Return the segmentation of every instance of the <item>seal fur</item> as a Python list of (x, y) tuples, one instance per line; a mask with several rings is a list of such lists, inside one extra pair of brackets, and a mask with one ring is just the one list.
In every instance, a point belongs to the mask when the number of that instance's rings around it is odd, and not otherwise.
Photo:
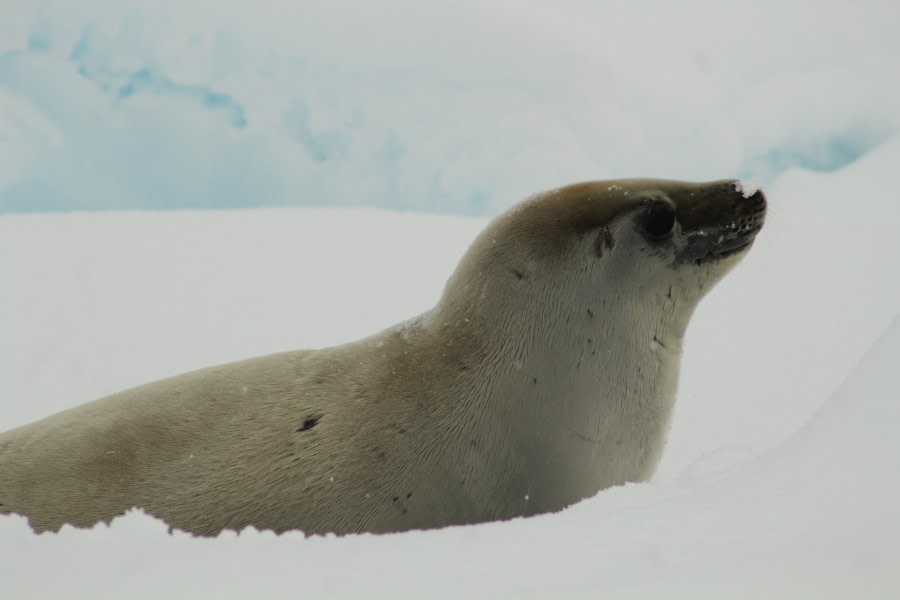
[(735, 181), (688, 183), (660, 180), (619, 180), (577, 184), (535, 195), (500, 215), (476, 238), (451, 277), (438, 304), (424, 315), (359, 341), (331, 348), (288, 352), (205, 369), (138, 387), (62, 412), (0, 435), (0, 512), (25, 514), (36, 531), (56, 530), (65, 523), (88, 527), (138, 506), (176, 527), (202, 536), (248, 526), (279, 531), (299, 529), (309, 533), (389, 532), (502, 519), (557, 510), (611, 486), (649, 478), (663, 449), (674, 399), (683, 334), (697, 301), (745, 254), (764, 221), (765, 199), (760, 191), (746, 198)]

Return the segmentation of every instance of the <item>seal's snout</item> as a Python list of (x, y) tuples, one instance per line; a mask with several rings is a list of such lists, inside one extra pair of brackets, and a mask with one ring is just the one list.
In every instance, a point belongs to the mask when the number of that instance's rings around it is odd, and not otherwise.
[(732, 191), (740, 196), (738, 203), (743, 210), (764, 217), (767, 206), (767, 200), (761, 188), (756, 184), (735, 180), (732, 184)]
[(745, 252), (750, 246), (764, 224), (767, 206), (766, 197), (759, 187), (749, 183), (736, 180), (726, 180), (707, 187), (707, 193), (696, 193), (688, 200), (684, 200), (683, 224), (688, 242), (680, 254), (681, 260), (690, 260), (699, 265), (720, 260)]
[(733, 213), (730, 221), (726, 218), (720, 229), (717, 243), (710, 250), (707, 255), (697, 260), (697, 265), (710, 260), (720, 260), (743, 252), (749, 248), (756, 236), (762, 228), (765, 218), (767, 203), (765, 196), (761, 189), (749, 189), (742, 182), (736, 182), (732, 194), (737, 196), (733, 202)]
[(720, 217), (720, 224), (724, 229), (740, 233), (756, 235), (764, 222), (767, 206), (767, 200), (761, 188), (755, 183), (736, 180), (727, 180), (719, 185), (719, 193), (725, 201), (724, 208)]
[(754, 229), (754, 234), (762, 227), (765, 217), (767, 206), (767, 202), (764, 193), (758, 189), (748, 196), (743, 195), (735, 202), (735, 211), (739, 217), (739, 221), (732, 224), (732, 228), (738, 226), (747, 230)]
[(736, 203), (738, 212), (741, 215), (740, 222), (754, 237), (762, 227), (764, 222), (767, 209), (767, 200), (763, 192), (758, 186), (750, 187), (746, 184), (742, 182), (737, 182), (736, 186), (736, 190), (741, 196)]

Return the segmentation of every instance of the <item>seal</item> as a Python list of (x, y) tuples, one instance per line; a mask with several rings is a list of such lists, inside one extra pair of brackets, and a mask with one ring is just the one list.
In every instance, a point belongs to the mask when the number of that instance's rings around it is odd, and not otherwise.
[(697, 302), (747, 251), (764, 222), (766, 202), (761, 191), (744, 192), (738, 181), (690, 183), (661, 180), (623, 180), (581, 183), (534, 195), (494, 219), (469, 247), (432, 311), (357, 342), (330, 348), (288, 352), (205, 369), (124, 391), (4, 433), (0, 438), (0, 511), (26, 515), (35, 531), (55, 530), (66, 523), (87, 527), (138, 506), (175, 527), (201, 536), (249, 526), (280, 532), (297, 529), (312, 533), (390, 532), (505, 519), (559, 510), (610, 486), (645, 480), (652, 474), (663, 447), (674, 402), (683, 335)]

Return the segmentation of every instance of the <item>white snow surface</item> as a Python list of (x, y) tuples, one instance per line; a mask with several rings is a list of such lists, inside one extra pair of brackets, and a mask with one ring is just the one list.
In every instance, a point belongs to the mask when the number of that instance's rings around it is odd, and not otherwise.
[[(297, 594), (312, 597), (441, 597), (890, 598), (900, 594), (900, 438), (896, 430), (900, 417), (900, 277), (900, 246), (893, 235), (900, 208), (888, 200), (900, 157), (897, 139), (831, 176), (792, 171), (768, 188), (772, 217), (746, 260), (702, 302), (688, 333), (682, 379), (670, 441), (659, 472), (651, 482), (610, 489), (559, 513), (508, 522), (388, 535), (304, 538), (303, 534), (227, 533), (216, 539), (194, 539), (140, 513), (91, 529), (34, 535), (19, 516), (0, 517), (0, 545), (4, 554), (0, 593), (5, 598), (71, 597), (237, 597)], [(197, 367), (290, 348), (333, 344), (352, 339), (430, 307), (455, 263), (484, 220), (394, 213), (370, 209), (293, 208), (195, 212), (8, 215), (0, 218), (0, 352), (0, 425), (6, 429), (122, 388)]]
[(460, 256), (487, 218), (394, 212), (360, 205), (491, 215), (529, 193), (582, 179), (632, 175), (703, 179), (735, 176), (760, 182), (771, 203), (767, 224), (747, 258), (701, 303), (689, 328), (674, 419), (659, 471), (650, 482), (609, 489), (558, 513), (506, 522), (400, 534), (314, 537), (249, 530), (198, 540), (137, 511), (92, 529), (35, 535), (20, 516), (0, 516), (0, 598), (392, 597), (397, 598), (900, 598), (900, 241), (896, 178), (900, 157), (900, 79), (897, 75), (900, 4), (893, 2), (617, 3), (454, 3), (230, 2), (5, 2), (0, 3), (0, 213), (69, 209), (271, 206), (236, 210), (62, 212), (0, 215), (0, 430), (6, 430), (121, 389), (208, 365), (290, 349), (341, 344), (418, 315), (433, 305)]

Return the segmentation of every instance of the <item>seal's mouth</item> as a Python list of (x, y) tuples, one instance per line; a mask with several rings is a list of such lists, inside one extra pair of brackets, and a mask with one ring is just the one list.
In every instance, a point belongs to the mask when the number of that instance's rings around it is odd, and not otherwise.
[(721, 260), (741, 253), (750, 248), (762, 226), (759, 223), (738, 228), (731, 226), (716, 232), (706, 231), (706, 235), (717, 241), (710, 248), (708, 243), (702, 245), (707, 247), (706, 252), (694, 259), (695, 264), (700, 265), (713, 261)]
[[(693, 228), (684, 232), (686, 243), (678, 254), (678, 262), (692, 262), (698, 266), (726, 259), (746, 252), (752, 244), (764, 224), (766, 211), (766, 198), (760, 190), (756, 190), (748, 197), (731, 182), (720, 192), (725, 194), (724, 199), (709, 203), (705, 211), (692, 214)], [(720, 207), (723, 201), (727, 203), (721, 213), (717, 214), (716, 207)]]
[(720, 226), (708, 226), (686, 234), (687, 242), (679, 254), (677, 262), (692, 262), (698, 266), (722, 260), (746, 252), (753, 243), (763, 224), (763, 214), (756, 214), (739, 219)]

